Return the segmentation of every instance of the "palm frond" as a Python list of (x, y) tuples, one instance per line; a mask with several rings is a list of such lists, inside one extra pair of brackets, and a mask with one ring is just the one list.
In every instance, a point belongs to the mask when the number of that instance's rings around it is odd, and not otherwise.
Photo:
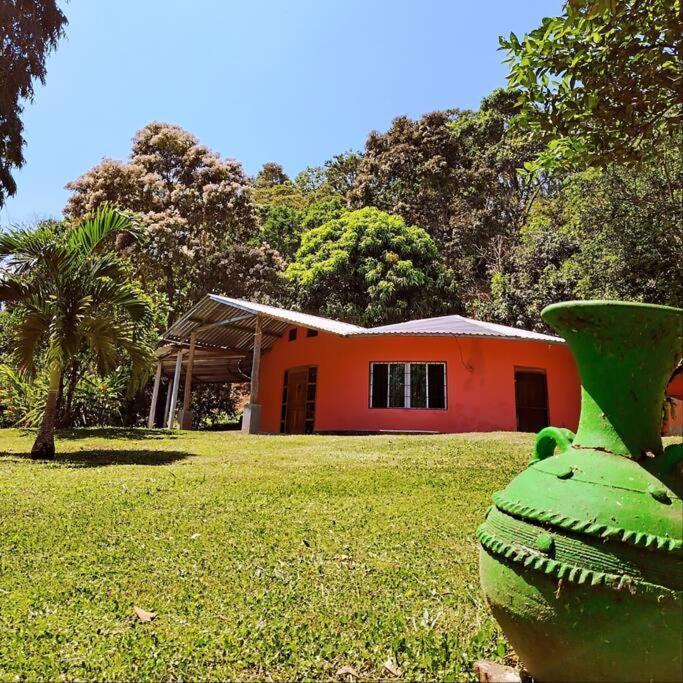
[(116, 254), (110, 253), (105, 253), (100, 255), (93, 261), (89, 265), (91, 278), (102, 278), (107, 277), (115, 280), (120, 279), (126, 276), (126, 264)]
[(22, 305), (24, 310), (14, 334), (14, 352), (20, 372), (29, 376), (33, 374), (36, 354), (38, 349), (49, 333), (52, 316), (48, 306), (35, 302)]
[(65, 295), (54, 300), (53, 317), (51, 324), (51, 334), (58, 340), (64, 357), (66, 358), (78, 352), (82, 345), (82, 336), (81, 323), (87, 315), (93, 304), (93, 298), (91, 294), (82, 294), (76, 289), (71, 296)]
[(107, 278), (102, 278), (93, 283), (91, 289), (94, 305), (98, 307), (108, 307), (112, 309), (119, 309), (129, 315), (131, 319), (137, 322), (147, 319), (151, 314), (151, 309), (147, 299), (142, 296), (135, 286), (129, 283), (123, 283)]
[(110, 316), (108, 310), (98, 314), (90, 315), (84, 318), (82, 328), (84, 339), (95, 358), (98, 372), (102, 375), (107, 374), (115, 366), (118, 351), (124, 341), (128, 339), (128, 330), (125, 325), (120, 325)]
[(34, 290), (25, 280), (10, 273), (0, 273), (0, 302), (15, 304), (27, 300), (33, 294)]
[(0, 234), (0, 257), (4, 258), (5, 267), (19, 274), (23, 274), (38, 264), (53, 271), (63, 268), (69, 257), (67, 252), (57, 237), (54, 224), (44, 224), (32, 229), (21, 228)]
[(122, 346), (131, 362), (128, 389), (128, 397), (132, 396), (144, 387), (151, 376), (153, 372), (155, 359), (153, 349), (148, 345), (138, 340), (129, 340), (122, 344)]
[(134, 234), (134, 225), (131, 216), (103, 202), (97, 209), (94, 215), (72, 229), (69, 233), (68, 243), (70, 248), (83, 254), (91, 254), (109, 237), (117, 233), (126, 231)]
[(40, 257), (46, 247), (51, 241), (54, 231), (45, 226), (40, 226), (31, 229), (21, 228), (16, 228), (0, 234), (0, 256), (4, 257), (13, 255), (18, 253)]

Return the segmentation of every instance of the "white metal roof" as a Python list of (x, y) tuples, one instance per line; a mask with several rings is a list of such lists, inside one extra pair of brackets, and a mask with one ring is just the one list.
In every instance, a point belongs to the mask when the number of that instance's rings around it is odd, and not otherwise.
[(358, 326), (322, 317), (244, 300), (231, 298), (214, 294), (209, 294), (209, 299), (246, 312), (260, 313), (268, 317), (295, 325), (332, 333), (340, 335), (347, 335), (365, 329)]
[(555, 343), (565, 343), (560, 337), (538, 333), (522, 329), (472, 319), (457, 315), (444, 316), (408, 321), (407, 322), (366, 329), (353, 334), (372, 335), (421, 335), (483, 337), (494, 337), (510, 339), (523, 339)]
[(292, 325), (301, 326), (342, 336), (365, 329), (357, 326), (321, 317), (239, 299), (209, 293), (195, 305), (188, 313), (173, 324), (163, 336), (165, 342), (187, 344), (192, 332), (196, 333), (197, 344), (205, 348), (226, 349), (237, 351), (250, 352), (253, 346), (256, 316), (261, 315), (263, 333), (262, 348), (267, 349)]
[(520, 329), (471, 319), (456, 315), (436, 317), (371, 328), (366, 328), (322, 317), (214, 294), (208, 294), (183, 317), (173, 324), (163, 336), (166, 343), (187, 344), (192, 332), (196, 333), (197, 345), (207, 349), (222, 349), (238, 352), (249, 353), (253, 345), (255, 323), (257, 314), (261, 316), (263, 333), (262, 348), (267, 349), (293, 325), (309, 328), (345, 337), (358, 336), (405, 335), (422, 336), (426, 335), (523, 339), (549, 343), (565, 343), (561, 338)]

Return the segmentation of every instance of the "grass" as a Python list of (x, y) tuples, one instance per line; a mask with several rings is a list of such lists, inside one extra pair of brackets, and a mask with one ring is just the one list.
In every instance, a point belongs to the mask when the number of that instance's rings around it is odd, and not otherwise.
[[(521, 470), (530, 452), (531, 436), (518, 434), (339, 437), (245, 437), (238, 433), (176, 433), (142, 430), (79, 430), (60, 435), (56, 463), (36, 463), (25, 457), (33, 435), (20, 430), (1, 430), (0, 435), (0, 679), (111, 679), (334, 679), (339, 668), (349, 665), (365, 678), (390, 677), (383, 664), (392, 657), (408, 680), (471, 680), (473, 662), (482, 656), (501, 660), (509, 653), (482, 599), (478, 585), (475, 531), (494, 492)], [(133, 615), (134, 605), (158, 614), (153, 623), (140, 623)]]

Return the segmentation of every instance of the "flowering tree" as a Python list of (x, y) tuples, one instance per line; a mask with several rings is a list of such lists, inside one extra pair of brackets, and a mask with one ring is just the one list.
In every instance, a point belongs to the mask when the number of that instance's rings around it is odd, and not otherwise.
[(276, 252), (267, 248), (245, 245), (258, 229), (258, 213), (248, 181), (237, 161), (224, 159), (198, 142), (195, 137), (178, 126), (155, 122), (144, 127), (134, 138), (130, 159), (124, 163), (106, 159), (67, 186), (72, 192), (64, 213), (76, 219), (89, 215), (103, 202), (109, 201), (137, 213), (143, 224), (145, 240), (128, 243), (124, 235), (119, 241), (119, 247), (127, 251), (144, 286), (163, 292), (167, 296), (173, 318), (208, 291), (221, 291), (235, 295), (267, 296), (282, 265)]

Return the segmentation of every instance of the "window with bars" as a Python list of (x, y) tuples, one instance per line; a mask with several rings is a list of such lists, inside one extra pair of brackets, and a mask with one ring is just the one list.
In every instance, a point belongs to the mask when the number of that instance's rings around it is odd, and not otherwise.
[(370, 368), (370, 408), (379, 408), (446, 409), (446, 364), (442, 362), (372, 362)]

